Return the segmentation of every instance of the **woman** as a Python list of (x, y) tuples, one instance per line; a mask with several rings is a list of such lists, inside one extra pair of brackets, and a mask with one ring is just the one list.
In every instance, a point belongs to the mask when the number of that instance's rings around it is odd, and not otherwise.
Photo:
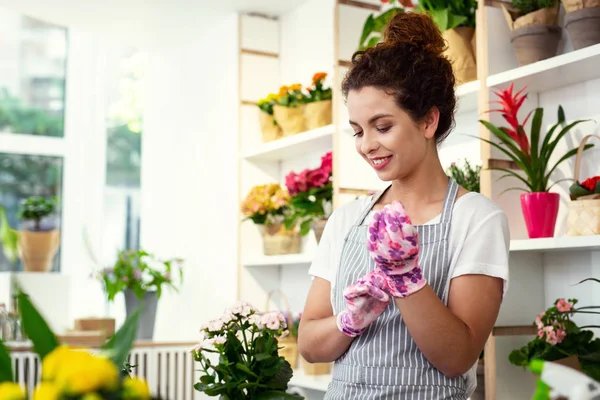
[(329, 219), (310, 270), (313, 280), (299, 328), (300, 354), (309, 362), (335, 362), (332, 380), (325, 399), (467, 399), (476, 386), (475, 366), (495, 322), (508, 281), (509, 230), (505, 213), (484, 196), (467, 191), (446, 176), (438, 157), (437, 146), (451, 131), (456, 103), (454, 90), (455, 80), (450, 62), (443, 56), (445, 43), (430, 17), (415, 13), (400, 13), (395, 16), (387, 28), (383, 43), (355, 55), (342, 87), (355, 135), (357, 151), (374, 169), (381, 180), (391, 182), (387, 189), (372, 198), (358, 200), (337, 209)]

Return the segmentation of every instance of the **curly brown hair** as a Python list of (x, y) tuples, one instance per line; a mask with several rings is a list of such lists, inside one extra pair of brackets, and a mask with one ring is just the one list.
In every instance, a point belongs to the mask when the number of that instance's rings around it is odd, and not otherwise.
[(352, 58), (352, 64), (342, 83), (342, 91), (345, 98), (350, 90), (359, 90), (364, 87), (370, 86), (382, 89), (395, 97), (397, 105), (407, 112), (416, 121), (421, 121), (433, 107), (438, 108), (440, 115), (435, 137), (438, 144), (446, 138), (454, 126), (454, 115), (457, 102), (455, 94), (455, 78), (451, 63), (444, 54), (447, 46), (439, 30), (431, 18), (427, 14), (410, 12), (399, 12), (391, 20), (386, 29), (383, 42), (365, 50), (355, 52)]

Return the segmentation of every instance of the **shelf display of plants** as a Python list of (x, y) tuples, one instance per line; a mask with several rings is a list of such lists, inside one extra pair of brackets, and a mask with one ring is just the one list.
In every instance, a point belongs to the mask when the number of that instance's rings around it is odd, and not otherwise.
[(561, 0), (566, 13), (564, 19), (564, 25), (573, 46), (575, 50), (600, 43), (600, 0)]
[[(563, 108), (559, 105), (556, 123), (552, 126), (546, 134), (542, 134), (543, 117), (544, 109), (539, 107), (529, 113), (525, 119), (519, 121), (518, 112), (528, 94), (523, 94), (524, 88), (513, 94), (514, 85), (512, 84), (506, 89), (494, 92), (501, 100), (495, 101), (501, 105), (499, 109), (489, 110), (493, 112), (500, 112), (509, 126), (498, 127), (485, 120), (480, 121), (500, 143), (481, 138), (512, 160), (524, 174), (524, 178), (518, 171), (496, 167), (489, 168), (506, 173), (500, 178), (512, 177), (517, 179), (525, 185), (526, 189), (520, 188), (512, 188), (507, 190), (517, 189), (526, 192), (521, 195), (521, 206), (528, 233), (530, 238), (553, 237), (559, 206), (559, 194), (549, 192), (553, 185), (561, 181), (550, 184), (550, 179), (556, 169), (560, 164), (574, 156), (578, 152), (578, 148), (569, 150), (552, 165), (550, 163), (557, 145), (573, 128), (585, 120), (577, 120), (567, 124)], [(524, 128), (530, 116), (532, 116), (530, 138)], [(582, 151), (589, 149), (593, 145), (587, 144), (583, 146)]]
[(288, 229), (285, 225), (285, 220), (290, 211), (290, 195), (288, 191), (278, 183), (271, 183), (254, 186), (247, 195), (241, 205), (241, 210), (246, 220), (251, 220), (260, 230), (263, 240), (263, 254), (268, 255), (299, 254), (301, 249), (301, 238), (296, 226)]
[(306, 88), (309, 95), (305, 96), (306, 101), (305, 110), (304, 108), (305, 115), (306, 129), (310, 130), (331, 124), (332, 122), (332, 88), (323, 86), (328, 73), (323, 72), (318, 72), (313, 75), (311, 86)]
[(302, 85), (299, 83), (288, 86), (282, 86), (279, 91), (277, 103), (273, 105), (273, 113), (275, 120), (282, 130), (282, 136), (289, 136), (306, 131), (305, 117), (304, 116), (307, 99), (305, 93), (302, 92)]
[(259, 120), (262, 137), (263, 142), (268, 142), (279, 139), (282, 135), (281, 127), (277, 123), (274, 117), (273, 106), (279, 102), (279, 94), (271, 93), (266, 97), (258, 101), (257, 104), (260, 110), (259, 115)]
[(286, 174), (285, 183), (291, 197), (290, 204), (290, 211), (286, 219), (286, 227), (299, 226), (301, 235), (306, 235), (312, 228), (316, 236), (317, 242), (319, 242), (328, 218), (332, 211), (333, 186), (332, 179), (332, 152), (328, 152), (321, 159), (321, 163), (319, 167), (314, 169), (305, 169), (299, 173), (293, 172)]
[(549, 58), (554, 57), (557, 53), (562, 34), (562, 29), (559, 25), (559, 10), (560, 4), (559, 0), (512, 0), (510, 6), (501, 5), (502, 9), (511, 32), (511, 42), (515, 50), (518, 61), (521, 66)]
[(383, 39), (382, 35), (388, 23), (396, 13), (408, 11), (428, 13), (432, 18), (448, 43), (446, 55), (452, 62), (455, 73), (457, 84), (463, 84), (477, 79), (475, 29), (477, 0), (454, 0), (450, 1), (438, 0), (420, 0), (416, 6), (409, 0), (382, 0), (386, 8), (379, 16), (372, 14), (365, 21), (359, 43), (358, 50), (364, 50), (375, 45)]

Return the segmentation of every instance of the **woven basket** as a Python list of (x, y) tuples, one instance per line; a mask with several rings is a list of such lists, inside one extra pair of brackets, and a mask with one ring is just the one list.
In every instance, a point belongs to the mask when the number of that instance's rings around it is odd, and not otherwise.
[[(573, 200), (572, 195), (568, 206), (567, 227), (566, 236), (583, 236), (596, 235), (600, 234), (600, 195), (594, 193), (593, 195), (583, 196)], [(578, 183), (580, 170), (582, 153), (585, 145), (590, 138), (595, 137), (600, 139), (599, 135), (589, 135), (584, 137), (580, 144), (576, 158), (574, 173), (574, 181)]]
[(331, 124), (332, 122), (332, 100), (323, 100), (305, 104), (305, 110), (304, 108), (305, 126), (306, 130), (310, 130), (314, 129)]
[(268, 142), (273, 141), (279, 139), (282, 135), (281, 128), (277, 124), (273, 116), (263, 111), (259, 111), (259, 119), (262, 137), (263, 142)]
[(289, 230), (285, 229), (285, 227), (281, 222), (276, 224), (264, 225), (258, 225), (261, 227), (263, 240), (263, 253), (266, 255), (275, 255), (296, 254), (300, 253), (301, 245), (301, 237), (297, 229)]
[(289, 136), (306, 131), (305, 119), (304, 114), (305, 104), (301, 104), (295, 107), (288, 107), (277, 105), (273, 105), (274, 117), (280, 127), (281, 127), (283, 136)]
[[(291, 365), (292, 369), (296, 368), (298, 360), (298, 350), (297, 337), (290, 335), (277, 338), (279, 346), (279, 355), (285, 358)], [(284, 302), (285, 304), (288, 317), (287, 321), (288, 329), (293, 322), (289, 301), (283, 292), (279, 290), (273, 290), (268, 293), (265, 308), (268, 313), (271, 298), (273, 294), (278, 294)]]

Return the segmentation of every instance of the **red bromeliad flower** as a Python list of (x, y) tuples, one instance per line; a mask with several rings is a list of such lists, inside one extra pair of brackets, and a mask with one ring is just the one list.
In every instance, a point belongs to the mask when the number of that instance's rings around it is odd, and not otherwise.
[(591, 192), (594, 192), (595, 190), (596, 185), (600, 182), (600, 176), (594, 176), (596, 177), (589, 178), (581, 183), (581, 187), (582, 186)]
[(510, 126), (510, 128), (505, 127), (501, 129), (510, 136), (519, 146), (522, 152), (529, 157), (530, 153), (530, 147), (528, 138), (523, 128), (532, 113), (530, 112), (521, 124), (518, 120), (518, 112), (524, 101), (527, 97), (527, 94), (521, 94), (525, 89), (525, 87), (513, 95), (514, 83), (513, 83), (506, 89), (493, 92), (501, 99), (498, 101), (494, 101), (491, 103), (498, 103), (503, 108), (499, 109), (490, 110), (490, 112), (501, 112), (504, 118)]

